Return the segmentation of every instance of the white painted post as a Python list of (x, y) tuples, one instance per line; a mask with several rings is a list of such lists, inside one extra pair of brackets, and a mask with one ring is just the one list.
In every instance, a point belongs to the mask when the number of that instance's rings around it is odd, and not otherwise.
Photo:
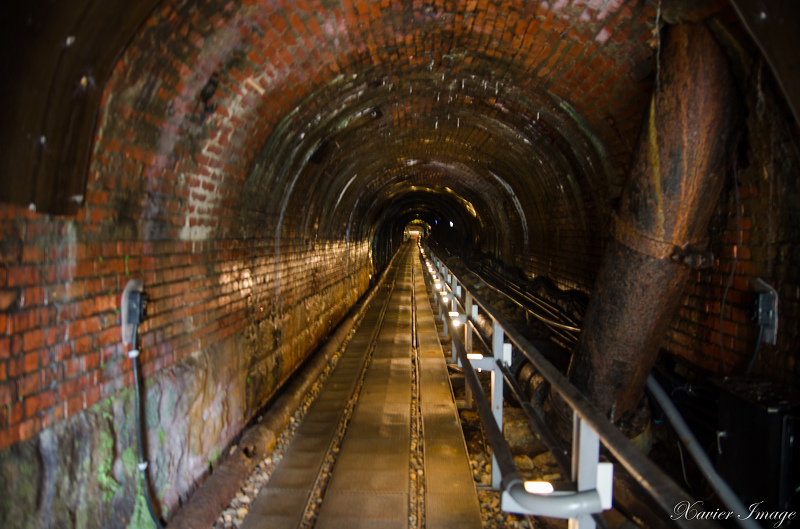
[[(600, 442), (597, 433), (574, 411), (573, 416), (572, 469), (572, 481), (577, 483), (578, 492), (597, 489), (597, 475), (600, 451)], [(591, 515), (584, 515), (577, 518), (569, 518), (568, 529), (596, 529), (596, 525)]]
[[(491, 403), (494, 416), (501, 433), (503, 431), (503, 378), (496, 365), (496, 361), (503, 358), (504, 331), (497, 321), (493, 321), (492, 351), (493, 359), (493, 367), (491, 375)], [(501, 480), (501, 474), (494, 454), (492, 457), (492, 487), (496, 490), (500, 490)]]
[[(474, 323), (477, 319), (477, 305), (473, 305), (472, 297), (470, 293), (466, 291), (465, 298), (465, 309), (467, 320), (465, 324), (464, 338), (465, 350), (468, 355), (473, 352), (473, 332), (472, 325), (470, 325), (470, 320)], [(469, 409), (473, 408), (472, 390), (465, 380), (465, 406)], [(455, 362), (457, 352), (453, 351), (453, 361)]]
[[(471, 354), (473, 349), (473, 344), (472, 327), (468, 321), (465, 327), (465, 332), (464, 343), (467, 354)], [(475, 318), (472, 317), (473, 307), (472, 297), (470, 293), (466, 291), (465, 298), (465, 302), (464, 304), (465, 310), (468, 320), (476, 321), (476, 314)], [(474, 309), (478, 309), (476, 305)]]

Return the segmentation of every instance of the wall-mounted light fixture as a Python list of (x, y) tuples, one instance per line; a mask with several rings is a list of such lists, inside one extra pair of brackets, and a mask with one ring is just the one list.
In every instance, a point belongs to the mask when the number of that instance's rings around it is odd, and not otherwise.
[(453, 322), (454, 327), (458, 327), (461, 323), (459, 319), (458, 320), (459, 313), (456, 311), (449, 311), (448, 313), (451, 318)]
[(550, 482), (544, 481), (527, 481), (524, 483), (524, 487), (527, 492), (537, 494), (549, 494), (554, 492), (554, 487)]

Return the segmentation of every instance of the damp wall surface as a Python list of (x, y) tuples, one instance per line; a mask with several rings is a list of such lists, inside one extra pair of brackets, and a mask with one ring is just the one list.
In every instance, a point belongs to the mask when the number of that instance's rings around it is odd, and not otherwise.
[(142, 502), (136, 451), (131, 363), (121, 342), (119, 300), (122, 289), (130, 278), (143, 278), (149, 299), (148, 318), (139, 330), (151, 479), (165, 515), (174, 510), (203, 480), (224, 449), (366, 290), (372, 273), (368, 245), (329, 241), (307, 246), (305, 241), (289, 240), (277, 245), (270, 239), (189, 242), (89, 241), (81, 223), (49, 218), (21, 209), (3, 208), (14, 217), (3, 220), (5, 291), (15, 298), (0, 317), (6, 332), (0, 340), (3, 361), (2, 412), (4, 450), (0, 451), (0, 479), (3, 489), (0, 512), (4, 527), (126, 527), (137, 516), (149, 516)]
[[(150, 298), (150, 318), (140, 329), (152, 481), (165, 514), (172, 513), (197, 486), (234, 436), (356, 301), (396, 249), (408, 222), (418, 219), (433, 227), (432, 237), (458, 255), (483, 255), (499, 266), (591, 294), (615, 206), (631, 164), (651, 95), (658, 89), (660, 34), (669, 24), (702, 23), (710, 27), (729, 58), (746, 111), (740, 138), (726, 168), (725, 185), (708, 230), (712, 267), (693, 272), (661, 348), (698, 376), (742, 373), (756, 344), (748, 311), (753, 295), (748, 276), (761, 277), (780, 292), (778, 344), (762, 348), (753, 373), (794, 384), (800, 377), (797, 342), (800, 336), (799, 132), (766, 61), (726, 2), (583, 1), (533, 2), (275, 1), (165, 0), (146, 16), (100, 79), (90, 63), (81, 62), (66, 97), (77, 114), (87, 92), (100, 102), (80, 115), (95, 123), (82, 193), (63, 197), (78, 212), (63, 216), (36, 211), (36, 204), (0, 204), (0, 525), (11, 527), (136, 527), (146, 519), (132, 462), (132, 372), (120, 340), (119, 295), (129, 279), (142, 278)], [(81, 47), (69, 45), (72, 28), (54, 23), (47, 56), (71, 58)], [(39, 130), (22, 130), (36, 154), (52, 164), (68, 163)], [(2, 184), (24, 180), (36, 187), (56, 186), (39, 173), (0, 175)], [(71, 116), (47, 115), (51, 126), (73, 133)]]

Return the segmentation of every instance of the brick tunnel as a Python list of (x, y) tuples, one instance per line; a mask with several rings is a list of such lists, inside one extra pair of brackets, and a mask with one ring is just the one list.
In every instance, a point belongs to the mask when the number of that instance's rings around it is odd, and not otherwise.
[[(700, 199), (708, 210), (692, 241), (699, 263), (675, 263), (685, 270), (642, 364), (645, 378), (656, 361), (673, 376), (701, 385), (728, 375), (792, 390), (800, 378), (797, 341), (800, 336), (800, 131), (798, 127), (797, 8), (773, 0), (756, 9), (739, 0), (390, 1), (149, 1), (136, 2), (40, 1), (2, 6), (5, 119), (0, 126), (0, 498), (2, 527), (126, 527), (135, 522), (137, 479), (127, 466), (134, 439), (134, 374), (120, 337), (120, 295), (129, 279), (142, 279), (150, 303), (138, 333), (153, 486), (167, 521), (196, 491), (217, 461), (384, 273), (413, 224), (441, 254), (508, 279), (548, 285), (547, 291), (592, 298), (609, 241), (624, 239), (615, 224), (647, 136), (651, 104), (669, 78), (667, 39), (675, 27), (700, 27), (725, 60), (733, 96), (719, 112), (737, 115), (718, 150), (717, 184)], [(779, 297), (776, 340), (765, 344), (752, 315), (760, 277)], [(706, 86), (682, 86), (684, 93), (706, 95)], [(659, 135), (678, 125), (659, 122)]]

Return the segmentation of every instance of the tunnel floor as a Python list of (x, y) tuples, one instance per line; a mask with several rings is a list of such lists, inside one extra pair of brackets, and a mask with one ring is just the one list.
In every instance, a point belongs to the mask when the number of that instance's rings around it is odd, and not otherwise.
[(331, 375), (307, 413), (277, 468), (259, 493), (241, 527), (246, 529), (314, 527), (321, 528), (481, 527), (480, 508), (462, 432), (416, 246), (406, 245), (394, 260), (381, 287)]

